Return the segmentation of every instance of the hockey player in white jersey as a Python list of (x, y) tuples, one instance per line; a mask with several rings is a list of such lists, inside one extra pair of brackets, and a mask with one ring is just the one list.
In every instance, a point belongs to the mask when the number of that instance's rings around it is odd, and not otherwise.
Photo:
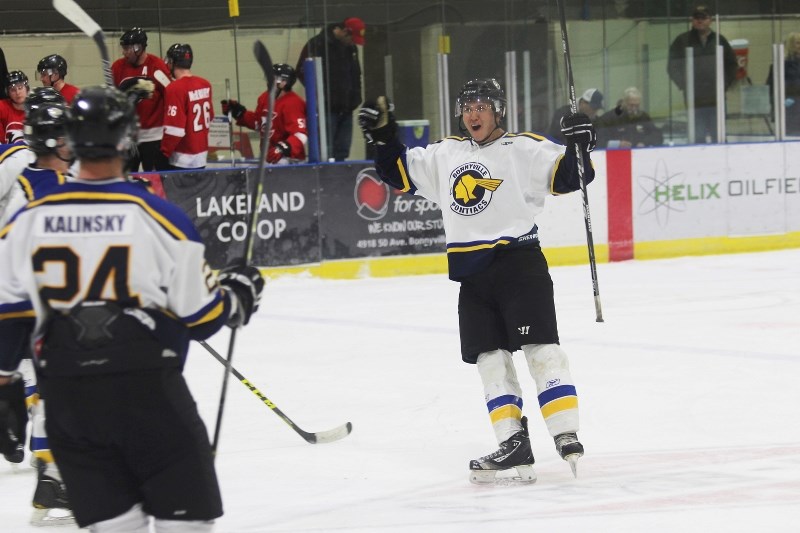
[(519, 482), (536, 481), (526, 418), (522, 414), (522, 396), (511, 354), (522, 349), (537, 389), (539, 407), (559, 454), (573, 466), (584, 450), (578, 439), (578, 401), (566, 354), (559, 345), (552, 282), (540, 245), (535, 217), (542, 212), (546, 197), (580, 189), (575, 144), (580, 146), (586, 162), (586, 182), (592, 181), (595, 175), (588, 158), (595, 145), (595, 134), (589, 118), (579, 113), (565, 117), (562, 124), (568, 147), (557, 144), (538, 134), (505, 132), (502, 125), (506, 109), (505, 94), (495, 79), (475, 79), (464, 84), (456, 102), (456, 114), (465, 137), (449, 137), (426, 147), (408, 148), (397, 140), (393, 108), (384, 96), (362, 107), (358, 120), (368, 142), (376, 145), (376, 169), (381, 179), (398, 190), (423, 196), (441, 206), (446, 238), (450, 278), (461, 283), (458, 306), (462, 360), (476, 365), (482, 381), (486, 404), (500, 449), (469, 464), (471, 482), (495, 484), (497, 472), (516, 467)]
[(239, 327), (246, 324), (259, 303), (264, 281), (258, 269), (245, 265), (228, 267), (217, 277), (205, 261), (203, 242), (187, 216), (178, 208), (123, 178), (124, 155), (135, 140), (137, 121), (133, 105), (121, 92), (105, 86), (83, 89), (68, 112), (67, 129), (70, 145), (81, 163), (79, 176), (27, 204), (0, 232), (0, 338), (0, 387), (10, 384), (22, 347), (30, 341), (48, 411), (47, 431), (51, 449), (63, 477), (78, 525), (96, 532), (145, 531), (212, 531), (214, 519), (222, 515), (222, 505), (207, 433), (181, 372), (191, 339), (205, 339), (223, 326)]

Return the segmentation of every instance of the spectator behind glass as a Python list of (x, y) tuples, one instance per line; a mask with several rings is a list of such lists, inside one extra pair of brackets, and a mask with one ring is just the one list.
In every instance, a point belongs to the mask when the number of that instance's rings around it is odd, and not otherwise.
[(353, 111), (361, 104), (361, 69), (359, 61), (357, 45), (364, 45), (365, 23), (359, 18), (354, 17), (327, 26), (324, 30), (308, 41), (302, 50), (295, 69), (298, 79), (305, 85), (303, 66), (307, 57), (321, 57), (322, 65), (324, 94), (319, 96), (327, 102), (327, 139), (328, 157), (338, 161), (344, 161), (349, 155), (352, 140), (353, 120)]
[[(785, 58), (784, 63), (785, 85), (785, 97), (786, 135), (800, 135), (800, 33), (795, 32), (788, 35), (785, 42)], [(773, 65), (771, 65), (766, 82), (770, 89), (770, 97), (771, 105), (774, 105), (773, 86)]]
[[(603, 108), (603, 95), (597, 88), (589, 88), (580, 97), (577, 104), (578, 112), (587, 115), (591, 121), (595, 121), (597, 117), (599, 110)], [(554, 113), (549, 127), (547, 133), (548, 137), (562, 144), (566, 144), (566, 139), (562, 132), (561, 119), (566, 116), (572, 113), (569, 103), (558, 108)]]
[(618, 105), (598, 118), (595, 124), (597, 130), (598, 146), (612, 148), (626, 148), (661, 145), (663, 141), (663, 134), (654, 124), (650, 116), (641, 109), (642, 93), (635, 87), (629, 87), (623, 92), (623, 97)]
[[(716, 48), (717, 34), (711, 30), (713, 12), (707, 6), (699, 5), (694, 9), (691, 18), (692, 28), (687, 32), (678, 35), (669, 48), (668, 74), (670, 78), (684, 94), (684, 99), (686, 103), (686, 48), (692, 48), (694, 54), (693, 73), (694, 81), (695, 135), (697, 142), (717, 142), (718, 135), (716, 120)], [(726, 91), (735, 80), (738, 64), (734, 53), (729, 43), (723, 36), (719, 34), (719, 44), (723, 47), (724, 83)], [(693, 138), (688, 142), (695, 142)]]

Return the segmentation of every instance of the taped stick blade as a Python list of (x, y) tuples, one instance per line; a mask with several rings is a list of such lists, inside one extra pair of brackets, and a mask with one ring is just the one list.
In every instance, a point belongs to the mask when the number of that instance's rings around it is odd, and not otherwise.
[(272, 87), (274, 81), (273, 64), (268, 51), (265, 46), (260, 40), (256, 40), (253, 49), (255, 57), (263, 71), (267, 82), (268, 89)]
[(74, 0), (53, 0), (53, 7), (66, 18), (74, 24), (83, 32), (90, 37), (102, 31), (100, 27)]

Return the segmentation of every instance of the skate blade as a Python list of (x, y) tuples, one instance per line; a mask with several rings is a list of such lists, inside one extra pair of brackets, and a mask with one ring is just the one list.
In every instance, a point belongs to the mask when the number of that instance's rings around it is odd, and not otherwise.
[(563, 458), (568, 462), (568, 463), (572, 471), (574, 478), (577, 478), (577, 463), (578, 459), (583, 455), (581, 454), (570, 454)]
[(68, 509), (56, 508), (50, 508), (46, 509), (34, 509), (30, 523), (33, 526), (38, 527), (55, 526), (74, 525), (75, 523), (74, 517), (72, 511)]
[(477, 485), (500, 486), (523, 485), (532, 484), (536, 482), (537, 478), (532, 466), (530, 465), (523, 465), (515, 467), (518, 475), (497, 477), (498, 470), (476, 470), (470, 471), (470, 482)]

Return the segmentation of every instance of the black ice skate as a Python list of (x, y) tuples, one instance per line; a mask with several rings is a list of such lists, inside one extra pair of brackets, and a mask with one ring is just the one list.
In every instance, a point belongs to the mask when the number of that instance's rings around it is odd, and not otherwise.
[(562, 433), (554, 438), (556, 448), (560, 456), (569, 463), (574, 477), (577, 477), (577, 470), (576, 472), (577, 461), (584, 453), (584, 447), (578, 440), (576, 433)]
[(39, 461), (39, 477), (32, 504), (34, 509), (30, 524), (36, 526), (66, 525), (75, 523), (64, 484), (61, 480), (48, 474), (48, 465), (42, 461)]
[[(530, 444), (526, 417), (521, 418), (523, 429), (505, 441), (500, 444), (500, 448), (493, 453), (475, 460), (470, 461), (470, 481), (475, 484), (524, 483), (535, 483), (536, 475), (532, 467), (534, 460)], [(497, 472), (515, 468), (518, 476), (510, 478), (496, 478)]]

